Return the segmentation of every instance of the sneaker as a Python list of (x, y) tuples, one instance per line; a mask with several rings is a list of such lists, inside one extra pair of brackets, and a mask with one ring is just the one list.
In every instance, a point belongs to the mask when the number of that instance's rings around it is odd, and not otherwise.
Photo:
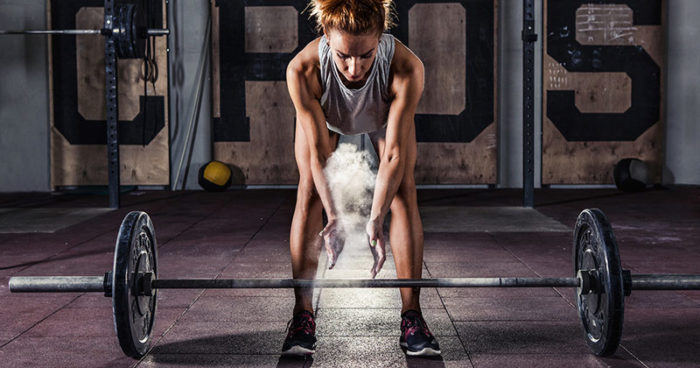
[(288, 332), (282, 348), (282, 355), (286, 355), (301, 356), (314, 353), (315, 351), (316, 340), (315, 333), (315, 321), (312, 313), (308, 311), (303, 311), (298, 313), (288, 322), (287, 327)]
[(402, 313), (400, 346), (406, 349), (406, 354), (410, 356), (436, 356), (441, 354), (438, 342), (428, 328), (426, 323), (420, 313), (414, 310), (410, 310)]

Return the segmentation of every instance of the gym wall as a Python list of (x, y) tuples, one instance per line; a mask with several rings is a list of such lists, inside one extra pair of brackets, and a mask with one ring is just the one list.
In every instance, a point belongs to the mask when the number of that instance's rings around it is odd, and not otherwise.
[[(0, 41), (0, 64), (0, 73), (0, 191), (51, 191), (50, 175), (49, 128), (50, 123), (49, 104), (48, 36), (1, 36)], [(692, 47), (700, 35), (700, 2), (693, 0), (672, 0), (663, 5), (667, 10), (664, 44), (667, 50), (665, 71), (667, 84), (662, 95), (666, 102), (662, 106), (664, 146), (662, 158), (664, 183), (700, 184), (700, 129), (696, 121), (700, 111), (697, 97), (700, 93), (700, 75), (697, 71), (700, 60), (700, 48)], [(522, 182), (522, 120), (522, 52), (520, 34), (522, 23), (522, 1), (500, 1), (497, 10), (498, 42), (494, 42), (497, 56), (498, 106), (496, 145), (498, 150), (498, 169), (497, 182), (504, 187), (520, 187)], [(171, 80), (172, 105), (167, 123), (170, 127), (173, 163), (189, 148), (177, 144), (187, 132), (185, 124), (190, 115), (188, 110), (195, 104), (194, 79), (197, 74), (210, 4), (209, 0), (170, 2), (171, 13), (180, 8), (179, 21), (172, 30), (181, 33), (183, 41), (176, 41), (171, 34), (171, 69), (179, 74)], [(47, 27), (47, 0), (0, 0), (0, 29), (41, 29)], [(211, 119), (208, 78), (205, 78), (205, 89), (202, 95), (201, 113), (197, 118), (199, 124), (193, 134), (194, 140), (192, 168), (187, 176), (187, 188), (197, 189), (196, 176), (198, 165), (212, 158), (209, 144), (213, 139), (210, 127)], [(542, 1), (536, 1), (537, 15), (538, 50), (543, 47)], [(537, 126), (538, 112), (543, 103), (544, 92), (535, 92)], [(536, 74), (544, 69), (536, 55)], [(176, 104), (174, 88), (179, 88), (182, 92)], [(96, 158), (106, 163), (106, 155), (96, 154)], [(539, 154), (536, 158), (536, 174), (541, 161)], [(184, 47), (178, 48), (176, 42), (183, 42)], [(540, 152), (537, 139), (535, 152)], [(536, 75), (536, 82), (542, 80)], [(536, 84), (536, 91), (542, 87)], [(183, 126), (175, 127), (178, 122)]]
[[(0, 82), (0, 192), (25, 191), (50, 191), (49, 138), (49, 99), (47, 71), (47, 37), (7, 36), (0, 38)], [(17, 29), (43, 29), (47, 27), (46, 14), (46, 0), (0, 0), (0, 28)]]
[[(424, 184), (495, 184), (497, 179), (496, 69), (497, 3), (493, 0), (467, 0), (463, 1), (396, 1), (398, 25), (390, 32), (415, 52), (425, 64), (425, 91), (416, 113), (416, 132), (418, 144), (417, 182)], [(307, 0), (259, 1), (213, 0), (212, 5), (212, 65), (214, 158), (230, 164), (243, 173), (246, 184), (297, 184), (298, 176), (293, 154), (295, 114), (286, 86), (285, 72), (288, 61), (309, 42), (317, 37), (313, 23), (303, 11), (307, 4)]]

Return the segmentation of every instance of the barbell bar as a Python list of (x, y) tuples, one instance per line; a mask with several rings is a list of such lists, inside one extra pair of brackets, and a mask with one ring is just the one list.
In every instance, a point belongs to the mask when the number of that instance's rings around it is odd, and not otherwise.
[(114, 324), (120, 345), (125, 354), (137, 358), (146, 354), (150, 347), (151, 334), (154, 323), (158, 289), (219, 289), (242, 288), (371, 288), (422, 287), (451, 288), (575, 287), (579, 315), (589, 349), (597, 356), (610, 356), (616, 351), (621, 338), (624, 315), (624, 297), (630, 295), (632, 290), (700, 290), (700, 275), (670, 274), (646, 274), (632, 275), (629, 271), (622, 269), (615, 237), (607, 217), (599, 209), (585, 209), (578, 216), (574, 230), (573, 252), (574, 264), (574, 277), (489, 277), (408, 279), (157, 279), (157, 243), (151, 218), (144, 212), (134, 211), (126, 215), (120, 227), (115, 249), (113, 268), (102, 276), (25, 276), (9, 278), (10, 292), (101, 292), (112, 298)]
[[(141, 289), (209, 289), (276, 288), (392, 288), (400, 287), (435, 288), (524, 288), (547, 287), (571, 287), (582, 288), (581, 293), (591, 293), (593, 286), (583, 287), (580, 278), (568, 277), (549, 278), (535, 277), (487, 277), (412, 279), (290, 279), (286, 278), (268, 279), (245, 278), (241, 279), (154, 279), (152, 274), (136, 274), (143, 280), (150, 280), (150, 286), (141, 285)], [(10, 278), (9, 287), (11, 292), (109, 292), (109, 275), (103, 276), (42, 276), (14, 277)], [(700, 290), (700, 275), (658, 274), (641, 275), (631, 275), (631, 290)]]
[[(100, 29), (73, 29), (51, 30), (0, 30), (0, 35), (110, 35), (117, 32), (114, 32), (118, 30), (115, 30), (104, 28)], [(169, 29), (147, 29), (145, 33), (149, 36), (162, 36), (167, 35), (170, 33)]]
[(44, 30), (0, 30), (0, 35), (101, 35), (114, 40), (116, 45), (116, 50), (118, 58), (127, 59), (140, 58), (144, 56), (146, 46), (145, 39), (150, 36), (164, 36), (170, 33), (169, 29), (149, 29), (147, 26), (147, 20), (141, 10), (139, 4), (134, 4), (128, 3), (115, 5), (113, 16), (105, 22), (106, 27), (99, 29), (66, 29)]

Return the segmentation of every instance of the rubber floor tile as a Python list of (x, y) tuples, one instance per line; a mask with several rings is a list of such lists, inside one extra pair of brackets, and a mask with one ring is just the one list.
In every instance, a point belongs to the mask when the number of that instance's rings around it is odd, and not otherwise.
[(501, 297), (497, 298), (442, 298), (450, 317), (455, 321), (577, 321), (578, 315), (575, 309), (563, 299), (559, 297), (532, 297), (528, 298)]
[(458, 288), (437, 288), (439, 295), (443, 298), (539, 298), (558, 297), (561, 295), (553, 288), (470, 288)]
[(609, 367), (622, 368), (645, 367), (631, 356), (621, 357), (616, 356), (609, 358), (601, 358), (591, 354), (473, 354), (471, 357), (476, 368), (517, 368), (526, 367), (557, 368), (566, 367), (589, 368), (605, 368)]
[(633, 290), (631, 295), (625, 298), (625, 310), (638, 309), (677, 309), (700, 308), (700, 300), (694, 300), (691, 298), (678, 291), (653, 291)]
[(157, 289), (158, 304), (158, 308), (184, 308), (188, 307), (194, 303), (196, 299), (202, 295), (204, 291), (200, 289)]
[(291, 261), (287, 262), (241, 262), (237, 259), (232, 259), (231, 261), (221, 273), (219, 278), (292, 278), (292, 272)]
[(146, 356), (137, 367), (142, 368), (207, 368), (211, 367), (230, 368), (250, 368), (267, 367), (290, 368), (303, 368), (312, 367), (313, 361), (302, 358), (285, 358), (278, 355), (250, 355), (228, 354), (155, 354)]
[(7, 296), (0, 297), (0, 326), (2, 326), (2, 335), (6, 337), (9, 336), (13, 337), (18, 335), (62, 308), (63, 308), (73, 300), (76, 296), (62, 295), (51, 298), (43, 297), (45, 298), (18, 296), (15, 294)]
[(245, 323), (237, 322), (206, 322), (180, 321), (158, 341), (152, 352), (153, 355), (166, 354), (241, 354), (245, 355), (256, 354), (276, 354), (280, 352), (286, 333), (286, 322), (249, 322)]
[(254, 244), (250, 244), (250, 245), (235, 255), (235, 262), (240, 263), (291, 263), (291, 257), (289, 247), (283, 247), (267, 249), (263, 251)]
[(588, 350), (579, 321), (568, 322), (556, 321), (514, 321), (510, 322), (500, 321), (492, 322), (455, 322), (456, 328), (461, 339), (470, 353), (505, 354), (529, 354), (533, 353), (544, 354), (587, 354)]
[(271, 289), (273, 288), (266, 289), (256, 288), (244, 288), (240, 289), (207, 289), (202, 296), (209, 297), (273, 297), (294, 298), (294, 290), (291, 288)]
[(360, 364), (367, 367), (383, 366), (396, 367), (417, 366), (414, 364), (435, 361), (441, 362), (454, 361), (468, 361), (468, 356), (458, 338), (447, 336), (439, 338), (442, 355), (435, 359), (428, 359), (407, 357), (398, 344), (398, 337), (336, 337), (326, 336), (318, 340), (313, 366), (328, 367), (356, 367)]
[(103, 276), (106, 271), (112, 270), (113, 266), (113, 250), (93, 250), (81, 251), (72, 249), (70, 253), (62, 253), (47, 259), (36, 262), (30, 266), (14, 274), (13, 276), (79, 276), (83, 275), (92, 276)]
[(39, 323), (24, 334), (24, 336), (31, 337), (100, 337), (115, 336), (113, 314), (111, 306), (108, 308), (65, 308), (58, 311)]
[[(352, 288), (348, 289), (342, 288), (326, 288), (321, 291), (319, 308), (401, 308), (402, 306), (399, 289), (391, 288), (360, 289)], [(425, 288), (421, 290), (420, 302), (422, 308), (443, 308), (443, 304), (434, 288)]]
[(198, 299), (184, 315), (182, 320), (191, 321), (209, 322), (216, 321), (227, 322), (282, 321), (287, 322), (291, 317), (291, 312), (294, 305), (294, 298), (270, 297), (203, 297)]
[[(401, 309), (379, 309), (321, 308), (317, 313), (317, 336), (393, 336), (400, 337)], [(448, 315), (444, 309), (432, 309), (422, 308), (423, 315), (432, 333), (438, 337), (447, 336), (456, 336), (456, 332)]]
[(623, 329), (622, 344), (641, 360), (651, 366), (665, 367), (670, 366), (696, 366), (700, 360), (700, 308), (680, 309), (660, 308), (656, 309), (631, 309), (625, 311), (625, 319)]
[(74, 337), (70, 338), (60, 337), (26, 337), (22, 336), (0, 349), (0, 359), (5, 367), (31, 367), (54, 368), (77, 367), (129, 367), (138, 362), (124, 355), (116, 339), (112, 337)]
[(537, 275), (523, 263), (516, 260), (509, 260), (504, 262), (426, 262), (426, 266), (430, 272), (431, 276), (436, 278), (445, 277), (536, 277)]
[(504, 249), (492, 246), (488, 246), (480, 249), (430, 249), (424, 250), (424, 254), (423, 258), (425, 262), (442, 262), (446, 263), (455, 262), (505, 262), (510, 261), (517, 262), (518, 260), (510, 253)]

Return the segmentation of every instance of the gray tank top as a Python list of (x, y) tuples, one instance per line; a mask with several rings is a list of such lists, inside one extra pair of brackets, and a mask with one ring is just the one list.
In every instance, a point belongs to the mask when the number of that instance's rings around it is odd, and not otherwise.
[(369, 76), (365, 84), (357, 89), (350, 89), (343, 84), (333, 58), (325, 34), (319, 42), (319, 49), (320, 69), (323, 92), (320, 102), (325, 115), (328, 129), (343, 135), (352, 135), (373, 132), (385, 127), (389, 110), (390, 102), (388, 83), (391, 63), (394, 53), (394, 37), (390, 34), (384, 33), (380, 38), (374, 62)]

